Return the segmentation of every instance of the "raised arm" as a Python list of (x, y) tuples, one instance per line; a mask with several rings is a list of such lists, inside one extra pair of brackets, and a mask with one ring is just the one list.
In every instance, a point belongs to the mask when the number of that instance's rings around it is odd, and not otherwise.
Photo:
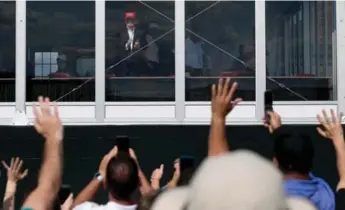
[(59, 116), (57, 105), (54, 103), (54, 111), (50, 111), (50, 102), (49, 98), (44, 98), (40, 96), (38, 100), (39, 102), (39, 107), (33, 106), (33, 110), (35, 117), (35, 122), (34, 126), (37, 132), (42, 135), (45, 139), (43, 162), (40, 170), (37, 189), (30, 193), (28, 197), (23, 204), (23, 208), (28, 208), (36, 210), (44, 210), (52, 208), (53, 203), (56, 198), (61, 184), (63, 161), (62, 162), (63, 154), (63, 128)]
[(7, 170), (7, 180), (5, 192), (3, 200), (3, 210), (14, 210), (15, 196), (17, 184), (17, 182), (21, 180), (26, 177), (28, 173), (27, 169), (22, 172), (23, 161), (21, 160), (17, 157), (18, 158), (11, 158), (11, 161), (9, 167), (3, 160), (2, 163), (3, 167)]
[(212, 156), (219, 155), (225, 153), (229, 151), (229, 146), (226, 137), (225, 125), (226, 117), (233, 109), (238, 103), (242, 101), (242, 99), (237, 97), (234, 101), (233, 98), (238, 87), (237, 81), (233, 83), (230, 89), (230, 78), (227, 78), (224, 83), (222, 78), (220, 78), (217, 86), (215, 85), (212, 86), (212, 99), (211, 103), (212, 109), (211, 126), (208, 141), (208, 156)]
[(137, 165), (138, 169), (138, 173), (140, 184), (140, 185), (139, 189), (142, 195), (145, 194), (150, 193), (152, 190), (150, 182), (147, 179), (140, 166), (139, 162), (135, 153), (133, 149), (130, 148), (129, 150), (129, 154), (132, 159), (134, 159)]
[(337, 187), (337, 192), (341, 189), (345, 189), (345, 146), (343, 130), (341, 122), (342, 118), (342, 114), (340, 114), (337, 117), (333, 109), (330, 111), (331, 117), (330, 119), (325, 110), (322, 111), (322, 117), (321, 115), (317, 115), (318, 120), (322, 126), (323, 127), (317, 127), (317, 130), (320, 135), (331, 140), (334, 146), (336, 153), (336, 157), (338, 173), (340, 178)]
[(92, 201), (99, 190), (106, 181), (106, 171), (108, 164), (110, 160), (111, 159), (117, 155), (117, 150), (118, 152), (117, 146), (115, 146), (105, 155), (104, 156), (99, 166), (99, 169), (97, 174), (96, 172), (96, 177), (94, 177), (84, 189), (78, 194), (73, 203), (72, 207), (77, 207), (78, 210), (78, 205), (79, 205), (85, 202)]

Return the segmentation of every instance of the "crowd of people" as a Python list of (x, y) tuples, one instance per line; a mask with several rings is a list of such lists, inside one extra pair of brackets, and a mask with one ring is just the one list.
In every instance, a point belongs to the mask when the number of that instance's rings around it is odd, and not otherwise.
[[(263, 124), (272, 135), (274, 143), (274, 160), (268, 160), (250, 150), (243, 150), (231, 151), (227, 139), (225, 131), (227, 115), (241, 102), (241, 98), (234, 98), (238, 86), (236, 82), (231, 83), (230, 77), (226, 79), (220, 78), (217, 85), (212, 85), (212, 92), (211, 111), (212, 115), (208, 143), (208, 154), (199, 167), (192, 166), (182, 168), (182, 159), (176, 159), (174, 166), (175, 170), (170, 181), (162, 186), (160, 180), (164, 172), (164, 164), (154, 170), (149, 181), (141, 169), (138, 159), (133, 148), (124, 151), (119, 149), (120, 145), (114, 145), (101, 161), (97, 172), (84, 189), (74, 197), (72, 193), (63, 199), (60, 194), (62, 185), (64, 146), (64, 130), (60, 119), (57, 105), (50, 102), (49, 98), (38, 97), (39, 106), (34, 105), (33, 110), (35, 117), (34, 128), (45, 139), (42, 163), (38, 177), (37, 185), (26, 197), (21, 209), (26, 210), (44, 210), (51, 209), (72, 210), (89, 210), (93, 209), (116, 210), (314, 210), (326, 210), (345, 209), (345, 146), (343, 130), (341, 122), (342, 115), (337, 115), (332, 109), (329, 113), (323, 110), (317, 118), (321, 124), (316, 130), (319, 134), (333, 143), (335, 149), (339, 179), (335, 192), (330, 188), (327, 182), (311, 173), (314, 153), (313, 145), (310, 138), (299, 133), (294, 133), (282, 125), (279, 113), (273, 112), (268, 112), (268, 118), (263, 119)], [(14, 204), (17, 182), (25, 178), (28, 173), (27, 169), (23, 170), (24, 162), (19, 158), (12, 158), (10, 163), (2, 162), (3, 167), (7, 169), (7, 181), (3, 204), (3, 210), (15, 210)], [(108, 202), (104, 204), (98, 204), (93, 200), (96, 194), (104, 188), (108, 193)]]

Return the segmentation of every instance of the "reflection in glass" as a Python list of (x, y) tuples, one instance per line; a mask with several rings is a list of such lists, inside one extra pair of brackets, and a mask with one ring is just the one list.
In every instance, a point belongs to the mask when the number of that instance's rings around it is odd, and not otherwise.
[(175, 66), (174, 49), (174, 26), (174, 1), (168, 1), (154, 2), (140, 1), (106, 1), (106, 74), (107, 78), (106, 83), (106, 101), (173, 101), (175, 96), (174, 77)]
[(185, 44), (186, 100), (191, 101), (210, 101), (210, 85), (216, 82), (217, 78), (221, 76), (230, 76), (239, 83), (239, 89), (238, 94), (245, 100), (255, 100), (255, 2), (221, 1), (214, 2), (206, 1), (186, 1), (186, 37)]
[(16, 25), (15, 20), (15, 1), (0, 1), (0, 62), (0, 102), (11, 102), (15, 101), (15, 29)]
[(27, 1), (27, 52), (28, 56), (27, 61), (27, 101), (35, 101), (39, 95), (49, 96), (52, 100), (67, 101), (95, 101), (95, 88), (94, 84), (95, 60), (95, 2), (89, 1), (77, 2), (79, 1)]
[(282, 88), (270, 80), (266, 82), (267, 88), (273, 90), (275, 100), (293, 101), (298, 100), (336, 100), (336, 92), (335, 87), (336, 78), (334, 61), (335, 53), (335, 1), (288, 1), (284, 2), (280, 1), (268, 1), (266, 4), (266, 41), (268, 54), (267, 57), (267, 68), (271, 78), (283, 84), (292, 91)]

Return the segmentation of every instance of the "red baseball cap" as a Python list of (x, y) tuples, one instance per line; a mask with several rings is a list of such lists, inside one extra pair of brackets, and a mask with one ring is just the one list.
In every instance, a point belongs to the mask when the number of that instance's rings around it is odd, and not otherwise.
[(126, 12), (124, 18), (127, 19), (135, 19), (136, 17), (136, 13), (134, 12)]

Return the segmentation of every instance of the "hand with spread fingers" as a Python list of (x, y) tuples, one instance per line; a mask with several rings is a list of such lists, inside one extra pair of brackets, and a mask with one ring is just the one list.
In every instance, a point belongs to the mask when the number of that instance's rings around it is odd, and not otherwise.
[(236, 98), (234, 101), (233, 98), (238, 88), (238, 84), (239, 83), (235, 82), (230, 86), (231, 79), (229, 78), (225, 79), (225, 83), (223, 78), (220, 78), (217, 86), (215, 85), (212, 86), (212, 113), (213, 117), (225, 118), (230, 111), (240, 102), (243, 100), (240, 98)]
[(8, 181), (10, 181), (14, 183), (23, 179), (27, 176), (28, 172), (28, 168), (23, 171), (22, 172), (23, 162), (20, 158), (16, 157), (18, 158), (11, 158), (11, 160), (10, 165), (7, 165), (5, 161), (2, 161), (3, 168), (4, 167), (7, 171), (7, 175)]
[(317, 127), (317, 130), (320, 135), (333, 141), (333, 143), (337, 143), (339, 141), (343, 141), (344, 137), (343, 136), (343, 130), (341, 122), (343, 114), (342, 113), (337, 116), (333, 109), (330, 111), (331, 117), (330, 119), (325, 110), (323, 110), (322, 113), (323, 116), (317, 115), (317, 120), (321, 123), (322, 127)]
[(63, 127), (59, 117), (59, 114), (58, 109), (56, 103), (53, 104), (53, 111), (54, 109), (53, 113), (50, 108), (51, 103), (49, 98), (43, 98), (41, 95), (38, 99), (39, 102), (39, 106), (33, 105), (33, 112), (35, 116), (35, 121), (34, 126), (37, 132), (43, 136), (47, 139), (63, 140)]
[(269, 117), (270, 123), (267, 122), (265, 118), (265, 116), (262, 120), (264, 124), (265, 127), (268, 128), (268, 129), (271, 134), (277, 129), (280, 127), (281, 127), (281, 119), (280, 115), (276, 112), (272, 112), (270, 111), (266, 113), (270, 116)]

